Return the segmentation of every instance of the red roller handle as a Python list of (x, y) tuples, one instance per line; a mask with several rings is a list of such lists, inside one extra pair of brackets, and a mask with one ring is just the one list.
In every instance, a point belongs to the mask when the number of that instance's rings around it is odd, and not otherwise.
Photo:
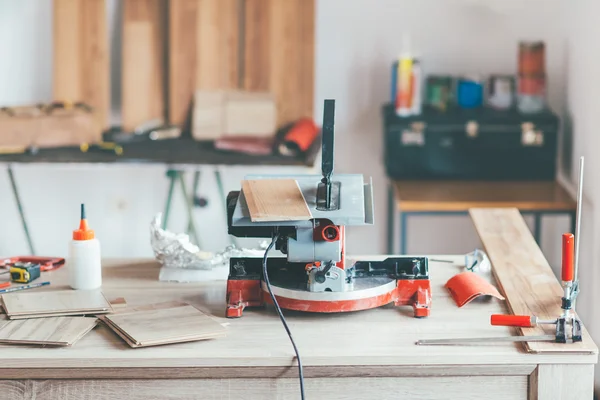
[(534, 325), (531, 316), (521, 315), (503, 315), (495, 314), (491, 316), (491, 325), (500, 326), (528, 327), (533, 327)]
[(574, 280), (574, 235), (571, 233), (564, 233), (562, 236), (562, 281), (566, 282), (570, 282)]

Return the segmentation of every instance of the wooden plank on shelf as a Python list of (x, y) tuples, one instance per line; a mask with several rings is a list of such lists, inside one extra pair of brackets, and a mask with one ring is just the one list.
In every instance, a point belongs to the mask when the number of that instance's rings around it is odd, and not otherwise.
[(110, 304), (106, 299), (101, 291), (97, 290), (63, 290), (59, 291), (48, 291), (33, 293), (11, 293), (2, 295), (2, 301), (4, 309), (10, 319), (16, 319), (32, 317), (69, 315), (97, 314), (112, 312), (112, 308)]
[(54, 51), (53, 64), (53, 98), (58, 101), (83, 101), (93, 107), (97, 116), (98, 123), (101, 128), (105, 128), (109, 126), (110, 93), (109, 45), (108, 40), (106, 8), (105, 0), (53, 0), (53, 47)]
[(97, 318), (89, 317), (49, 317), (47, 318), (39, 318), (20, 320), (9, 320), (0, 327), (0, 343), (11, 344), (37, 345), (54, 346), (70, 346), (72, 345), (95, 327), (97, 323)]
[(285, 221), (290, 221), (307, 220), (313, 218), (296, 180), (292, 179), (260, 179), (258, 180), (244, 180), (242, 183), (242, 190), (249, 210), (251, 221), (256, 222)]
[(144, 347), (201, 340), (216, 338), (225, 334), (225, 328), (209, 316), (189, 304), (163, 305), (152, 308), (138, 309), (134, 311), (107, 315), (103, 317), (105, 323), (132, 347)]
[(165, 55), (166, 25), (166, 0), (125, 0), (123, 4), (122, 73), (121, 87), (122, 93), (122, 126), (127, 131), (132, 131), (138, 126), (146, 122), (156, 120), (165, 120), (166, 106), (166, 72), (164, 59)]
[(245, 5), (244, 36), (244, 89), (255, 91), (270, 91), (276, 96), (278, 112), (278, 126), (292, 122), (300, 118), (313, 116), (314, 88), (314, 33), (315, 5), (314, 0), (289, 0), (285, 1), (263, 0), (246, 0)]
[[(492, 270), (501, 291), (504, 295), (510, 311), (517, 315), (533, 315), (545, 320), (557, 318), (561, 313), (561, 299), (563, 292), (561, 286), (517, 208), (474, 208), (469, 210), (472, 220), (492, 264)], [(584, 326), (582, 342), (567, 345), (550, 342), (526, 342), (527, 351), (537, 353), (567, 353), (576, 352), (597, 354), (598, 350)], [(522, 335), (537, 335), (554, 334), (552, 327), (519, 328)]]
[(178, 0), (169, 2), (169, 119), (171, 123), (187, 127), (194, 92), (198, 89), (234, 89), (239, 87), (240, 77), (239, 64), (240, 4), (239, 0)]

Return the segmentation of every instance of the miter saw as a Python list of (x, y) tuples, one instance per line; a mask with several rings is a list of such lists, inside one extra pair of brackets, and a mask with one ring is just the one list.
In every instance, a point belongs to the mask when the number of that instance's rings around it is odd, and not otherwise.
[[(427, 257), (391, 257), (381, 261), (358, 260), (353, 261), (346, 257), (345, 230), (346, 226), (373, 225), (373, 203), (372, 182), (365, 183), (362, 174), (333, 174), (334, 160), (334, 100), (325, 100), (322, 133), (322, 175), (270, 176), (265, 175), (247, 176), (246, 180), (289, 178), (296, 181), (310, 212), (310, 218), (301, 220), (253, 221), (243, 190), (230, 192), (227, 197), (228, 233), (237, 237), (274, 238), (275, 247), (287, 257), (270, 257), (265, 260), (272, 292), (281, 308), (301, 311), (326, 313), (356, 311), (378, 307), (392, 302), (396, 305), (413, 305), (415, 317), (426, 317), (430, 314), (431, 294)], [(261, 306), (272, 302), (263, 274), (263, 260), (259, 258), (231, 258), (227, 289), (227, 317), (240, 317), (245, 307)]]

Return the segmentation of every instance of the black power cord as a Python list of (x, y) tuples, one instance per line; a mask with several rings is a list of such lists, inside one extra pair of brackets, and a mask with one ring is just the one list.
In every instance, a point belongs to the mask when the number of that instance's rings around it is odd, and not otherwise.
[(271, 285), (268, 277), (267, 266), (267, 259), (269, 251), (273, 248), (280, 235), (279, 233), (275, 233), (270, 244), (265, 251), (263, 259), (263, 277), (273, 303), (290, 340), (295, 352), (298, 364), (299, 378), (300, 383), (301, 399), (305, 400), (303, 368), (299, 352), (281, 309), (272, 291)]

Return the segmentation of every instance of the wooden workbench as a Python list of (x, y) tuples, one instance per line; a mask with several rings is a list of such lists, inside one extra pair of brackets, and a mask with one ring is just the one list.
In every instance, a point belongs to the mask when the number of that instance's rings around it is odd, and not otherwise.
[[(488, 400), (499, 399), (576, 400), (591, 399), (597, 348), (587, 333), (579, 346), (548, 344), (529, 352), (521, 345), (512, 343), (438, 347), (415, 346), (415, 340), (430, 338), (499, 336), (514, 334), (509, 328), (489, 326), (489, 315), (506, 311), (505, 303), (497, 300), (470, 303), (459, 310), (443, 286), (450, 277), (463, 270), (463, 256), (437, 256), (433, 259), (453, 261), (430, 263), (433, 299), (431, 317), (416, 320), (410, 307), (395, 308), (391, 306), (353, 313), (330, 315), (285, 312), (303, 359), (308, 399), (439, 399)], [(229, 324), (227, 337), (208, 341), (147, 348), (132, 349), (104, 326), (99, 326), (71, 348), (47, 348), (0, 346), (0, 391), (2, 399), (203, 399), (298, 399), (299, 391), (293, 350), (273, 308), (247, 310), (241, 319), (225, 320), (225, 282), (194, 284), (163, 283), (158, 281), (159, 265), (150, 261), (106, 261), (103, 272), (104, 292), (108, 298), (124, 297), (129, 305), (138, 305), (182, 298)], [(516, 311), (518, 306), (535, 308), (537, 304), (547, 304), (551, 313), (556, 299), (543, 288), (555, 290), (558, 282), (547, 275), (549, 268), (535, 248), (527, 261), (539, 269), (531, 277), (519, 275), (521, 269), (511, 270), (514, 285), (502, 284), (505, 294), (519, 292), (518, 285), (528, 285), (537, 293), (520, 299), (511, 294), (510, 307)], [(515, 251), (523, 256), (525, 247), (535, 243), (521, 221), (513, 226), (509, 218), (522, 218), (515, 211), (490, 215), (481, 211), (473, 217), (486, 246), (492, 246), (508, 231), (524, 241)], [(47, 274), (53, 283), (47, 290), (66, 288), (67, 267)], [(496, 268), (503, 268), (512, 258), (510, 247), (491, 258)], [(494, 220), (504, 221), (493, 231), (485, 224)], [(385, 256), (367, 256), (360, 259), (381, 259)]]
[(574, 232), (576, 201), (559, 182), (553, 181), (400, 181), (390, 180), (388, 191), (388, 253), (394, 253), (396, 214), (400, 217), (400, 254), (407, 254), (408, 216), (429, 215), (443, 216), (448, 215), (466, 215), (471, 208), (482, 208), (513, 207), (519, 209), (524, 214), (532, 215), (534, 219), (534, 226), (533, 230), (536, 241), (540, 244), (542, 217), (546, 215), (568, 215)]

